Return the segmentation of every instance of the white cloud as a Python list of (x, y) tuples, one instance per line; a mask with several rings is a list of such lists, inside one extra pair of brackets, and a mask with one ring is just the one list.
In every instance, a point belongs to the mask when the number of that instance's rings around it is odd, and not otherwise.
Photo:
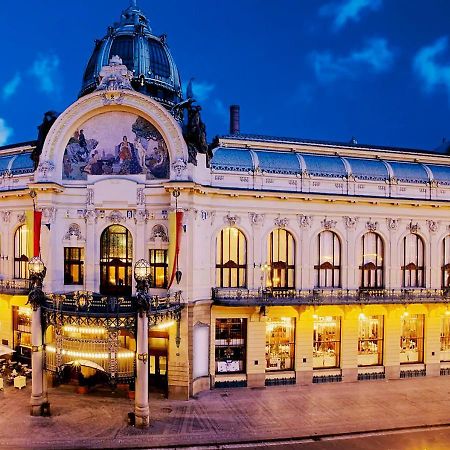
[(13, 129), (7, 126), (5, 120), (1, 118), (0, 119), (0, 146), (5, 145), (6, 145), (9, 138), (13, 133)]
[(414, 59), (413, 66), (414, 70), (418, 76), (424, 83), (423, 87), (426, 92), (430, 93), (439, 87), (443, 87), (446, 89), (450, 100), (450, 64), (445, 64), (437, 60), (448, 48), (448, 37), (441, 37), (435, 41), (432, 45), (421, 48), (417, 53)]
[(22, 79), (21, 73), (17, 72), (14, 77), (3, 86), (2, 91), (2, 98), (5, 100), (9, 99), (12, 96), (16, 93), (17, 89), (21, 83)]
[(319, 14), (323, 16), (330, 16), (334, 18), (333, 23), (336, 30), (342, 29), (349, 21), (358, 22), (363, 11), (368, 10), (376, 11), (382, 6), (382, 0), (344, 0), (339, 3), (333, 2), (320, 7)]
[(394, 53), (389, 47), (386, 39), (382, 38), (373, 38), (367, 41), (366, 46), (359, 50), (352, 52), (346, 56), (336, 56), (329, 52), (316, 52), (312, 54), (312, 60), (316, 76), (319, 81), (326, 83), (332, 82), (339, 78), (355, 78), (363, 72), (367, 70), (377, 73), (385, 72), (392, 66), (394, 58)]
[(44, 55), (40, 54), (35, 60), (30, 70), (30, 74), (35, 77), (41, 91), (47, 94), (59, 94), (61, 89), (59, 82), (59, 70), (60, 61), (58, 56), (53, 54)]
[(224, 104), (222, 100), (218, 99), (215, 99), (214, 102), (214, 109), (213, 109), (216, 115), (220, 116), (223, 120), (228, 120), (229, 116), (229, 113), (227, 108)]

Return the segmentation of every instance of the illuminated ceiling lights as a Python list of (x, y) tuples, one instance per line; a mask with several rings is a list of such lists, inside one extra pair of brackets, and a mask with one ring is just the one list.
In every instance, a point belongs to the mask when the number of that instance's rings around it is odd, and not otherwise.
[(102, 334), (106, 333), (106, 329), (102, 327), (82, 327), (68, 326), (64, 326), (63, 329), (65, 332), (70, 333), (92, 334)]

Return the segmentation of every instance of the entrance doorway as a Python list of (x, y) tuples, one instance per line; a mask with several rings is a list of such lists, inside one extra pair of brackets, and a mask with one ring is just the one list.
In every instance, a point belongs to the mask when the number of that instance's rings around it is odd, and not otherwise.
[(149, 343), (149, 390), (155, 392), (160, 392), (167, 396), (168, 393), (168, 350), (169, 336), (167, 332), (161, 331), (155, 331), (151, 330), (149, 333), (148, 345)]

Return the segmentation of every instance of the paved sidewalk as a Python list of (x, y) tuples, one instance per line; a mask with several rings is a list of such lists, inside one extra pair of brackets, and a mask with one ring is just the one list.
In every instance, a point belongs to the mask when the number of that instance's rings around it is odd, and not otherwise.
[(133, 410), (133, 401), (124, 398), (102, 397), (94, 394), (80, 395), (73, 393), (73, 387), (51, 389), (49, 393), (53, 416), (49, 418), (29, 417), (29, 406), (30, 386), (20, 391), (10, 387), (0, 394), (0, 448), (54, 448), (149, 447), (243, 442), (301, 437), (450, 424), (450, 376), (435, 377), (389, 381), (367, 381), (355, 383), (338, 383), (314, 385), (303, 387), (292, 386), (261, 389), (218, 389), (200, 394), (197, 399), (186, 401), (172, 401), (152, 397), (150, 403), (152, 426), (147, 430), (138, 430), (126, 424), (126, 413)]

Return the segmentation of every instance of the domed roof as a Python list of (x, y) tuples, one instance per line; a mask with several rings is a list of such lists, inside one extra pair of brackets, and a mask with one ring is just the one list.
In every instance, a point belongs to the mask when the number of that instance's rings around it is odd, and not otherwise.
[(150, 96), (170, 108), (181, 101), (182, 95), (179, 73), (168, 48), (165, 35), (158, 37), (153, 34), (146, 16), (136, 5), (136, 0), (132, 0), (129, 7), (123, 11), (119, 22), (108, 28), (107, 36), (100, 40), (96, 40), (94, 49), (86, 68), (80, 93), (80, 97), (94, 91), (98, 85), (98, 77), (103, 66), (107, 66), (112, 57), (118, 55), (129, 70), (133, 72), (132, 85), (135, 90)]

